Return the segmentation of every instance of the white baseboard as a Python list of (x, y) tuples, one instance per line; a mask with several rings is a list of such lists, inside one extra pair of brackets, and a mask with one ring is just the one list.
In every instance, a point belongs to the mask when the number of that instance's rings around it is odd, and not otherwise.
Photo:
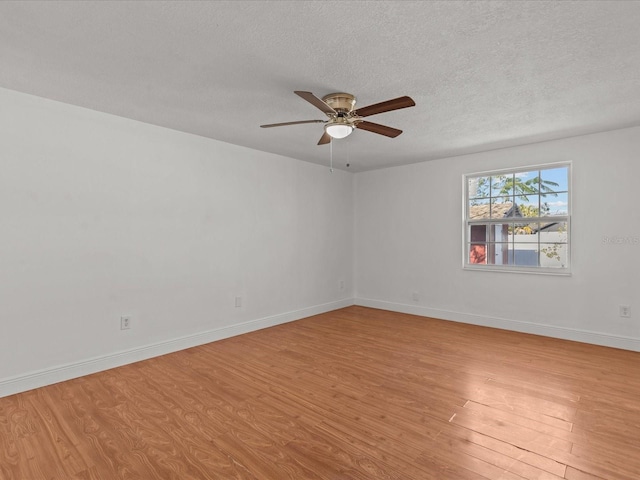
[(356, 305), (433, 318), (508, 330), (598, 345), (640, 352), (640, 338), (626, 337), (585, 330), (581, 330), (555, 326), (482, 315), (463, 313), (440, 309), (362, 298), (356, 298), (354, 304)]
[(261, 318), (190, 335), (153, 344), (141, 346), (125, 351), (115, 352), (108, 355), (86, 359), (76, 362), (45, 369), (10, 378), (0, 379), (0, 398), (18, 393), (106, 370), (212, 342), (238, 335), (293, 321), (353, 305), (353, 297), (337, 301)]

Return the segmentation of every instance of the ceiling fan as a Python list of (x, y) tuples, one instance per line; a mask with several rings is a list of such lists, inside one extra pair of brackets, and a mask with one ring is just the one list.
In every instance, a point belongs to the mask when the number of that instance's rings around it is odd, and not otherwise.
[(400, 109), (415, 106), (415, 102), (409, 97), (405, 96), (361, 108), (355, 109), (356, 97), (347, 93), (333, 93), (325, 96), (321, 99), (306, 91), (295, 91), (293, 92), (319, 109), (327, 115), (328, 120), (308, 120), (262, 125), (261, 128), (267, 128), (300, 124), (315, 123), (323, 123), (325, 130), (317, 145), (329, 144), (332, 138), (338, 139), (347, 137), (356, 128), (393, 138), (401, 134), (402, 130), (363, 120), (363, 118), (381, 113)]

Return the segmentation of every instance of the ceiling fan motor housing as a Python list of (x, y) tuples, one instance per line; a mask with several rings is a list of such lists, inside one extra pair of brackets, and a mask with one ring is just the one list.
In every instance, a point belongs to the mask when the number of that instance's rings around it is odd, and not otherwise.
[(323, 101), (337, 112), (342, 113), (348, 113), (352, 111), (355, 106), (356, 101), (356, 97), (350, 94), (346, 93), (333, 93), (327, 95), (322, 98), (322, 102)]

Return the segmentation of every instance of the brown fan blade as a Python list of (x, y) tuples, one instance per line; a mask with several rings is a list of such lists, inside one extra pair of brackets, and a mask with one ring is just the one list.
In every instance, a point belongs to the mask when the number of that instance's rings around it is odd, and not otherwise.
[(362, 121), (357, 123), (356, 128), (365, 130), (382, 135), (389, 137), (394, 138), (401, 134), (402, 130), (397, 129), (390, 127), (366, 121)]
[(322, 145), (327, 144), (331, 142), (331, 137), (326, 131), (320, 139), (317, 145)]
[(325, 123), (325, 121), (323, 120), (309, 120), (305, 121), (300, 121), (288, 122), (272, 124), (262, 125), (259, 127), (263, 128), (267, 128), (283, 126), (300, 124), (319, 123)]
[(360, 117), (364, 117), (381, 113), (404, 108), (415, 106), (415, 102), (408, 96), (405, 96), (375, 104), (365, 107), (357, 109), (355, 113)]
[(302, 91), (294, 91), (294, 93), (310, 103), (315, 106), (326, 114), (334, 114), (338, 113), (335, 110), (320, 99), (315, 96), (310, 92)]

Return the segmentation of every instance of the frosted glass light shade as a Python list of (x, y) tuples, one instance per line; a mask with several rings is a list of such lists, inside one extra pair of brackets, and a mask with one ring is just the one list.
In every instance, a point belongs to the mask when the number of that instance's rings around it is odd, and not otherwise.
[(334, 124), (329, 124), (325, 126), (325, 132), (333, 138), (339, 139), (344, 138), (351, 134), (353, 130), (353, 126), (348, 124), (338, 123), (332, 123)]

